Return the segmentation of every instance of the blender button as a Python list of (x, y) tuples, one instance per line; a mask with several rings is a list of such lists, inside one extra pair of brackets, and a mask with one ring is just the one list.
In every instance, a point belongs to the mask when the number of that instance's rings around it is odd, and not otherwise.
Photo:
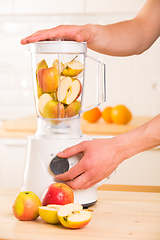
[(60, 158), (57, 156), (55, 156), (50, 163), (50, 170), (56, 175), (63, 173), (69, 170), (69, 163), (67, 158)]

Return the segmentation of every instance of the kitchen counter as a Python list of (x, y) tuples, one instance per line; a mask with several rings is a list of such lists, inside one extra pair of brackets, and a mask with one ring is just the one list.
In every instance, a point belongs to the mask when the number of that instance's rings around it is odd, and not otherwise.
[(98, 202), (90, 208), (93, 209), (93, 217), (90, 223), (82, 229), (75, 230), (67, 229), (60, 225), (52, 225), (45, 223), (40, 217), (34, 221), (19, 221), (13, 216), (11, 208), (13, 199), (19, 191), (18, 189), (8, 189), (0, 188), (0, 239), (23, 239), (27, 240), (34, 239), (39, 240), (43, 239), (51, 240), (49, 239), (64, 240), (103, 240), (112, 240), (110, 239), (119, 240), (131, 239), (138, 240), (160, 240), (160, 193), (129, 192), (113, 191), (98, 191)]
[[(82, 118), (84, 117), (81, 117), (81, 129), (83, 133), (83, 134), (90, 135), (113, 136), (125, 133), (151, 120), (153, 118), (149, 117), (135, 116), (137, 117), (133, 117), (131, 121), (127, 124), (120, 125), (118, 124), (113, 124), (115, 123), (109, 124), (107, 123), (102, 119), (95, 123), (89, 123)], [(2, 122), (0, 130), (0, 137), (7, 138), (25, 138), (30, 135), (34, 135), (36, 131), (37, 127), (37, 119), (35, 115), (31, 116), (27, 116), (19, 119), (3, 121)]]

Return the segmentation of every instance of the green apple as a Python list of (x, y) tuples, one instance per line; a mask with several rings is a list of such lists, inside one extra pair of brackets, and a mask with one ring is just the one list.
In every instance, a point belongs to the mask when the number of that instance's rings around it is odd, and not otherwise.
[(40, 86), (44, 92), (53, 92), (57, 89), (58, 85), (58, 69), (55, 67), (51, 67), (49, 68), (43, 68), (38, 71), (38, 82)]
[(43, 113), (45, 114), (43, 114), (45, 118), (64, 118), (65, 114), (65, 109), (63, 104), (57, 101), (51, 100), (49, 101), (48, 101), (44, 108), (44, 112)]
[(60, 207), (62, 207), (62, 205), (52, 204), (50, 205), (44, 206), (40, 206), (39, 209), (39, 214), (42, 219), (48, 223), (53, 224), (57, 224), (59, 223), (58, 214), (57, 214)]
[(67, 204), (61, 207), (58, 211), (58, 216), (59, 220), (64, 227), (76, 229), (81, 228), (87, 225), (90, 221), (92, 217), (92, 215), (91, 211), (87, 210), (83, 210), (83, 209), (82, 205), (75, 203), (70, 203), (72, 204)]
[(13, 202), (12, 206), (12, 210), (15, 217), (20, 220), (35, 220), (39, 215), (39, 213), (38, 208), (42, 205), (40, 200), (36, 194), (31, 191), (23, 191), (16, 195), (16, 196)]
[(64, 77), (60, 82), (60, 83), (57, 90), (57, 97), (58, 101), (62, 102), (63, 103), (68, 105), (78, 98), (80, 95), (82, 90), (82, 86), (80, 81), (77, 79), (73, 79), (70, 77)]
[(62, 72), (62, 75), (67, 76), (74, 77), (81, 73), (84, 69), (84, 65), (80, 62), (76, 60), (73, 60), (67, 63), (65, 63), (65, 68)]
[(78, 101), (76, 100), (69, 105), (67, 107), (65, 111), (65, 115), (66, 113), (65, 117), (72, 117), (79, 114), (81, 107), (81, 103)]

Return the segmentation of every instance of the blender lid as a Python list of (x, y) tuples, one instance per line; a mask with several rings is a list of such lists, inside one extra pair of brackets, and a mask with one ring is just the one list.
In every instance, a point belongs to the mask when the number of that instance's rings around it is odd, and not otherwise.
[(64, 39), (52, 39), (52, 41), (41, 41), (29, 44), (29, 49), (31, 53), (37, 53), (35, 54), (42, 53), (70, 53), (85, 54), (87, 51), (87, 42), (80, 42), (72, 41), (68, 41)]

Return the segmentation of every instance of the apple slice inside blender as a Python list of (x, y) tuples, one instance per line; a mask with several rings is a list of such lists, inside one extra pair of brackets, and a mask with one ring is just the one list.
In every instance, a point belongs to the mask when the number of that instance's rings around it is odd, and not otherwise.
[(69, 77), (64, 77), (61, 81), (57, 91), (57, 97), (58, 101), (59, 101), (68, 105), (78, 98), (81, 93), (82, 89), (81, 82), (77, 79), (73, 79)]
[(67, 63), (65, 63), (65, 68), (62, 72), (62, 75), (67, 76), (74, 77), (81, 73), (84, 69), (84, 65), (80, 62), (76, 60), (73, 60)]
[(52, 100), (52, 98), (50, 94), (46, 93), (42, 94), (38, 100), (38, 107), (39, 111), (43, 118), (44, 114), (44, 109), (47, 103), (51, 100)]

